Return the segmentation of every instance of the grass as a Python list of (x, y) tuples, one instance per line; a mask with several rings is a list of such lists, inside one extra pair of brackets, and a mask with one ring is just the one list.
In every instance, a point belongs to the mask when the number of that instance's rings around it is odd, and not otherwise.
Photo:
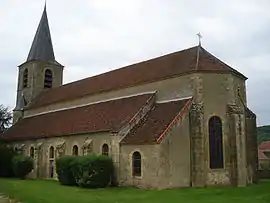
[(68, 187), (59, 185), (58, 181), (44, 180), (27, 180), (5, 179), (0, 179), (0, 193), (4, 194), (26, 203), (91, 203), (95, 202), (102, 203), (152, 203), (177, 203), (183, 202), (186, 203), (261, 203), (270, 203), (270, 181), (263, 181), (259, 184), (243, 188), (234, 188), (230, 187), (218, 188), (203, 188), (199, 189), (191, 188), (164, 190), (160, 191), (150, 190), (144, 190), (129, 188), (117, 188), (97, 189), (93, 190), (87, 189), (82, 189), (75, 187)]

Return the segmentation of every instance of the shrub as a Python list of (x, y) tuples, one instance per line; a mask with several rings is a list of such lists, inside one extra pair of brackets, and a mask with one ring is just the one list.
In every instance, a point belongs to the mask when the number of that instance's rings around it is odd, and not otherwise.
[(12, 165), (13, 171), (16, 177), (23, 179), (25, 178), (27, 174), (31, 172), (33, 168), (33, 161), (31, 157), (23, 155), (17, 155), (13, 157), (12, 161)]
[(90, 188), (102, 188), (108, 186), (110, 182), (112, 173), (113, 171), (113, 164), (111, 158), (110, 158), (106, 156), (100, 156), (92, 155), (90, 156), (85, 156), (77, 157), (73, 163), (72, 170), (75, 179), (77, 184), (81, 187)]
[(14, 150), (10, 148), (7, 147), (6, 143), (0, 143), (0, 177), (14, 177), (14, 174), (12, 168), (12, 159), (16, 154)]
[(56, 170), (60, 184), (65, 185), (77, 185), (75, 179), (73, 175), (72, 168), (73, 164), (74, 164), (77, 157), (75, 156), (62, 156), (64, 157), (59, 157), (56, 161)]

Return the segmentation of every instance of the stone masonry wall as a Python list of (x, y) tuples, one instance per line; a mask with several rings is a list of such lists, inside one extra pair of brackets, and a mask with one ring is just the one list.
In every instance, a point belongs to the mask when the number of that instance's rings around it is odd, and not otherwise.
[[(151, 189), (158, 189), (162, 186), (158, 184), (161, 177), (159, 175), (159, 145), (120, 145), (120, 176), (119, 181), (120, 179), (119, 186), (131, 186), (140, 188)], [(141, 170), (141, 176), (133, 176), (132, 171), (132, 156), (135, 151), (140, 152), (142, 161)]]
[[(56, 65), (50, 64), (43, 62), (34, 61), (32, 62), (28, 62), (19, 67), (18, 81), (17, 88), (17, 100), (24, 95), (24, 97), (28, 105), (42, 92), (48, 90), (44, 88), (45, 69), (49, 69), (51, 70), (53, 74), (52, 87), (56, 87), (62, 85), (63, 77), (63, 67)], [(13, 123), (16, 123), (20, 117), (24, 116), (25, 114), (20, 111), (14, 111), (14, 116)], [(27, 78), (28, 80), (27, 87), (23, 87), (23, 76), (24, 72), (27, 68), (28, 72), (28, 76)]]
[(246, 131), (246, 138), (247, 142), (246, 143), (247, 159), (248, 179), (248, 183), (257, 183), (259, 179), (258, 174), (258, 148), (257, 144), (256, 117), (255, 115), (251, 116), (246, 115), (246, 127), (245, 125)]
[(179, 119), (174, 125), (171, 130), (167, 133), (165, 137), (162, 141), (160, 145), (159, 151), (159, 158), (160, 156), (159, 163), (158, 182), (159, 188), (165, 189), (165, 188), (188, 187), (190, 187), (192, 179), (191, 174), (191, 147), (190, 138), (189, 113), (187, 108), (187, 112), (181, 117)]
[[(49, 150), (52, 145), (55, 151), (55, 158), (53, 159), (54, 163), (56, 158), (62, 155), (72, 155), (72, 149), (74, 145), (77, 145), (79, 149), (79, 155), (82, 155), (86, 153), (91, 154), (91, 153), (100, 154), (102, 153), (102, 145), (106, 143), (109, 147), (109, 156), (113, 156), (112, 157), (114, 161), (118, 160), (117, 156), (119, 156), (118, 148), (118, 140), (119, 140), (118, 136), (112, 136), (108, 133), (97, 133), (95, 134), (68, 136), (51, 138), (35, 140), (31, 140), (27, 141), (14, 143), (14, 147), (22, 146), (22, 150), (25, 155), (30, 155), (30, 148), (33, 147), (35, 148), (35, 166), (34, 170), (29, 175), (30, 178), (50, 178), (49, 169)], [(84, 150), (84, 148), (89, 142), (89, 150)], [(54, 178), (57, 178), (55, 171), (54, 172)]]

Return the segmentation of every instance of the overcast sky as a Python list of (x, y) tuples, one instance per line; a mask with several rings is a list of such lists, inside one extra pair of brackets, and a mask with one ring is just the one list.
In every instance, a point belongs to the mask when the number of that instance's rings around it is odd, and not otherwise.
[[(270, 0), (264, 0), (172, 0), (47, 0), (47, 9), (53, 44), (57, 61), (66, 66), (64, 73), (64, 83), (69, 82), (121, 67), (129, 64), (190, 47), (198, 44), (196, 33), (200, 32), (203, 36), (202, 43), (203, 47), (234, 68), (240, 71), (249, 78), (247, 82), (248, 106), (258, 115), (258, 125), (270, 124), (270, 17)], [(0, 7), (0, 103), (13, 109), (15, 102), (17, 75), (17, 65), (25, 62), (44, 7), (44, 0), (0, 0)]]

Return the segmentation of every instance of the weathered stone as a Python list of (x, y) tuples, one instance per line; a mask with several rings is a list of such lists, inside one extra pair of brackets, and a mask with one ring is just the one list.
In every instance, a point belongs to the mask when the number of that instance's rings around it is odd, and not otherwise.
[[(208, 185), (243, 185), (256, 180), (257, 156), (255, 130), (256, 126), (255, 115), (248, 111), (244, 111), (246, 103), (245, 79), (238, 75), (234, 75), (229, 72), (209, 71), (197, 71), (181, 75), (175, 75), (169, 78), (158, 79), (135, 85), (89, 95), (53, 103), (37, 108), (23, 109), (19, 108), (14, 113), (14, 123), (20, 119), (39, 115), (88, 104), (105, 101), (111, 99), (148, 92), (155, 92), (155, 96), (136, 113), (118, 132), (95, 132), (84, 134), (65, 135), (35, 140), (25, 140), (15, 144), (24, 145), (22, 153), (28, 154), (32, 145), (36, 147), (34, 158), (35, 166), (32, 176), (36, 178), (50, 178), (50, 168), (55, 166), (55, 159), (60, 156), (72, 154), (72, 149), (75, 144), (79, 149), (79, 155), (102, 154), (102, 145), (106, 143), (109, 147), (109, 154), (112, 158), (115, 168), (115, 181), (122, 185), (129, 185), (146, 188), (159, 188), (186, 187), (190, 186), (201, 187)], [(192, 96), (193, 102), (190, 112), (185, 112), (171, 122), (170, 126), (164, 126), (166, 132), (159, 142), (155, 142), (151, 145), (121, 145), (121, 140), (141, 121), (153, 106), (155, 102), (168, 101)], [(38, 95), (46, 91), (44, 87), (44, 74), (48, 68), (53, 72), (52, 88), (62, 85), (63, 68), (60, 64), (52, 63), (48, 61), (35, 60), (26, 62), (19, 67), (19, 73), (17, 93), (17, 104), (21, 102), (21, 95), (24, 95), (26, 105), (32, 103)], [(218, 116), (222, 122), (222, 139), (225, 167), (219, 170), (210, 169), (209, 158), (210, 151), (209, 142), (209, 119), (213, 116)], [(136, 150), (142, 154), (142, 177), (134, 177), (132, 171), (132, 155)], [(28, 85), (23, 88), (23, 72), (28, 69)], [(201, 70), (212, 64), (200, 64), (200, 58), (197, 54), (198, 68), (202, 65)], [(50, 146), (56, 152), (54, 157), (49, 157)], [(37, 147), (35, 143), (43, 143)], [(189, 65), (192, 66), (192, 58)], [(210, 59), (210, 63), (215, 62)], [(54, 178), (56, 176), (54, 168)]]

